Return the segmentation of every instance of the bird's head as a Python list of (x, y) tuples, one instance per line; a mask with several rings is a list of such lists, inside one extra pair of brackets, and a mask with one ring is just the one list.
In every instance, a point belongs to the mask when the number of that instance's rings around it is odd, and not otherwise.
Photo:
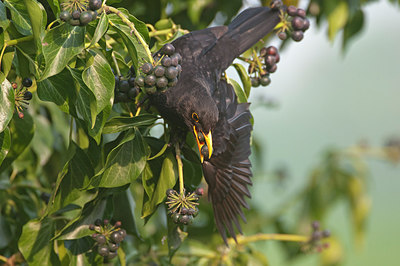
[(191, 97), (185, 101), (184, 114), (183, 118), (186, 125), (193, 133), (195, 137), (199, 150), (201, 162), (203, 162), (205, 156), (207, 160), (210, 158), (213, 152), (212, 132), (216, 125), (218, 121), (218, 116), (219, 112), (214, 100), (208, 95), (203, 95), (203, 97)]

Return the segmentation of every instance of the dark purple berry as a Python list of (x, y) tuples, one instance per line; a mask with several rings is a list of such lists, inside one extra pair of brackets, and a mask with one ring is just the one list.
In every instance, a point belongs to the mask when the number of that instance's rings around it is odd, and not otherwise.
[(267, 54), (270, 55), (276, 55), (278, 53), (278, 49), (274, 46), (269, 46), (267, 49)]
[(154, 86), (156, 83), (156, 77), (153, 75), (149, 75), (145, 77), (144, 81), (147, 86)]
[(66, 22), (70, 20), (72, 16), (70, 12), (65, 10), (61, 12), (59, 16), (62, 21)]
[(207, 145), (203, 145), (201, 149), (201, 153), (204, 157), (208, 157), (209, 155), (209, 149)]
[(110, 251), (112, 252), (117, 251), (118, 247), (119, 249), (119, 244), (113, 243), (109, 242), (111, 243), (108, 243), (109, 252)]
[(154, 73), (156, 77), (162, 77), (165, 73), (165, 68), (162, 66), (156, 66), (154, 69)]
[(178, 223), (180, 219), (180, 214), (176, 213), (174, 213), (171, 215), (171, 219), (172, 219), (174, 223)]
[(267, 48), (265, 47), (263, 47), (261, 48), (259, 53), (260, 57), (265, 57), (267, 54)]
[(90, 224), (89, 227), (90, 230), (95, 230), (95, 225), (94, 224)]
[(148, 94), (153, 94), (157, 92), (157, 88), (154, 86), (150, 86), (145, 87), (145, 92)]
[(295, 30), (292, 34), (292, 39), (297, 42), (301, 41), (304, 37), (304, 35), (302, 31), (300, 30), (296, 31)]
[(116, 221), (114, 225), (115, 228), (117, 228), (121, 227), (122, 223), (121, 221)]
[(187, 208), (183, 207), (181, 210), (181, 214), (185, 215), (186, 213), (187, 215), (189, 210)]
[(79, 21), (80, 19), (80, 24), (83, 26), (88, 24), (88, 23), (92, 21), (93, 18), (92, 17), (91, 13), (87, 11), (85, 11), (81, 13), (80, 16)]
[(72, 18), (76, 20), (79, 20), (81, 12), (77, 10), (76, 10), (72, 12)]
[(96, 226), (100, 226), (102, 222), (101, 219), (96, 219), (94, 223)]
[(283, 5), (283, 4), (281, 0), (273, 0), (272, 2), (271, 0), (270, 7), (275, 10), (280, 9)]
[(191, 216), (187, 215), (182, 215), (179, 220), (180, 223), (186, 225), (188, 225), (191, 221)]
[(166, 44), (161, 48), (161, 52), (167, 55), (171, 55), (175, 52), (175, 48), (172, 44), (168, 43)]
[(131, 87), (135, 86), (135, 78), (134, 77), (130, 77), (128, 80), (128, 82)]
[(275, 60), (277, 64), (280, 60), (280, 55), (278, 52), (275, 56)]
[(122, 241), (126, 236), (127, 234), (125, 229), (121, 229), (117, 231), (120, 235), (122, 237)]
[(322, 234), (321, 231), (317, 231), (313, 232), (311, 238), (313, 239), (311, 240), (318, 241), (322, 238)]
[(314, 221), (314, 223), (313, 221), (311, 225), (313, 229), (314, 230), (318, 230), (320, 227), (320, 223), (318, 221)]
[(92, 21), (96, 19), (98, 15), (97, 11), (89, 10), (87, 11), (91, 14), (92, 18)]
[(104, 257), (108, 256), (109, 252), (109, 250), (107, 246), (98, 246), (98, 251), (99, 255), (100, 255)]
[(294, 17), (295, 16), (297, 15), (297, 7), (292, 5), (290, 5), (287, 9), (287, 14)]
[(172, 59), (169, 57), (165, 56), (161, 61), (162, 66), (167, 67), (171, 66), (172, 64)]
[(269, 68), (269, 73), (273, 73), (276, 72), (277, 68), (277, 65), (275, 64), (273, 65)]
[(174, 195), (173, 194), (174, 190), (172, 189), (167, 189), (166, 194), (168, 196)]
[(253, 77), (249, 80), (251, 80), (251, 83), (252, 87), (258, 87), (260, 84), (259, 78), (257, 77)]
[(168, 87), (172, 87), (176, 85), (178, 82), (178, 78), (173, 78), (175, 79), (170, 80), (168, 84)]
[(32, 99), (32, 93), (29, 91), (25, 91), (24, 96), (23, 95), (24, 100), (27, 100), (28, 101)]
[(203, 196), (204, 194), (204, 188), (200, 187), (195, 190), (195, 194), (197, 194), (199, 196)]
[(167, 68), (165, 74), (166, 77), (171, 80), (177, 77), (178, 75), (178, 69), (176, 67), (172, 66), (171, 66)]
[(128, 92), (128, 97), (133, 100), (138, 95), (139, 91), (140, 90), (136, 87), (131, 87)]
[(73, 26), (79, 26), (80, 24), (80, 20), (78, 19), (72, 19), (68, 21), (69, 24)]
[(304, 31), (308, 30), (310, 26), (310, 22), (306, 17), (304, 20), (304, 25), (302, 29)]
[(140, 76), (136, 78), (135, 82), (138, 87), (143, 87), (145, 83), (144, 78), (141, 76)]
[(113, 259), (118, 256), (118, 253), (115, 251), (111, 252), (113, 251), (109, 252), (108, 256), (107, 254), (107, 259), (111, 260), (112, 259)]
[(292, 26), (294, 30), (302, 30), (304, 26), (304, 20), (300, 17), (294, 17), (291, 23), (292, 23)]
[(92, 10), (97, 10), (101, 8), (102, 4), (102, 0), (89, 0), (89, 8)]
[(126, 80), (121, 80), (119, 83), (119, 91), (123, 92), (127, 92), (129, 90), (130, 86), (128, 81)]
[(287, 34), (285, 32), (282, 32), (278, 33), (278, 38), (282, 40), (286, 40), (287, 38)]
[(263, 76), (260, 78), (260, 84), (263, 86), (268, 86), (271, 82), (271, 80), (269, 76), (267, 75)]
[(123, 239), (119, 232), (117, 231), (113, 231), (110, 236), (110, 239), (112, 242), (117, 244), (121, 242)]
[(182, 67), (179, 63), (176, 68), (177, 68), (178, 72), (178, 76), (182, 71)]
[(297, 8), (297, 16), (302, 17), (300, 18), (305, 18), (306, 16), (306, 11), (303, 9), (299, 8), (298, 10)]
[(122, 102), (126, 102), (130, 99), (128, 99), (126, 94), (122, 92), (117, 92), (115, 95), (115, 103)]
[(164, 77), (161, 77), (157, 79), (156, 83), (156, 87), (160, 89), (166, 88), (168, 84), (168, 79)]
[(269, 55), (265, 57), (265, 64), (269, 67), (274, 66), (272, 65), (276, 64), (276, 61), (275, 56), (271, 55)]
[(325, 238), (329, 237), (331, 234), (329, 230), (323, 230), (322, 233), (322, 237)]
[(115, 87), (118, 87), (119, 85), (119, 79), (118, 75), (115, 75)]
[(153, 67), (151, 63), (144, 63), (141, 67), (141, 71), (145, 74), (149, 74), (153, 71)]
[(136, 75), (136, 71), (134, 66), (133, 64), (130, 68), (130, 72), (133, 77), (137, 76)]
[(100, 234), (98, 234), (95, 239), (95, 242), (96, 240), (97, 244), (102, 245), (106, 243), (106, 237), (104, 235)]
[(179, 56), (181, 56), (177, 53), (173, 54), (170, 58), (171, 58), (171, 64), (174, 66), (178, 66), (180, 58), (179, 60)]

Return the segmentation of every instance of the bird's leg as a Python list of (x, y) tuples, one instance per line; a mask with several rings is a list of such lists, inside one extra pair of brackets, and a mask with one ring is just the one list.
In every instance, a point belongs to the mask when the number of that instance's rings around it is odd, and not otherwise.
[(149, 96), (146, 94), (136, 105), (136, 111), (137, 109), (135, 116), (138, 116), (141, 110), (142, 105), (149, 99)]
[(175, 144), (175, 148), (176, 156), (178, 167), (178, 176), (179, 180), (180, 194), (183, 195), (184, 195), (185, 191), (184, 190), (183, 170), (183, 164), (181, 158), (180, 147), (179, 142), (176, 142)]

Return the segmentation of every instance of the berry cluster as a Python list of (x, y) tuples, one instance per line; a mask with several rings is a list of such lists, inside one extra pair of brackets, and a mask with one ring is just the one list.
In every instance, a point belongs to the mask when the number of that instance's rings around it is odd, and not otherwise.
[(166, 193), (167, 195), (167, 200), (166, 204), (168, 205), (168, 209), (170, 216), (174, 223), (179, 224), (188, 225), (192, 223), (194, 218), (198, 213), (198, 209), (197, 207), (199, 198), (204, 194), (204, 188), (197, 188), (195, 192), (189, 193), (185, 196), (184, 193), (181, 194), (176, 191), (172, 189), (168, 189)]
[(33, 82), (30, 78), (24, 78), (20, 87), (18, 87), (18, 84), (14, 82), (13, 81), (12, 86), (15, 91), (15, 103), (16, 109), (18, 113), (19, 118), (23, 119), (24, 115), (23, 110), (27, 107), (23, 105), (29, 105), (29, 101), (31, 100), (33, 95), (32, 94), (27, 88), (31, 87)]
[[(260, 52), (258, 57), (250, 63), (248, 70), (249, 75), (256, 74), (250, 78), (253, 87), (257, 87), (261, 85), (263, 86), (267, 86), (271, 83), (270, 74), (276, 72), (277, 68), (277, 64), (280, 60), (280, 56), (278, 50), (275, 46), (271, 46), (267, 47), (260, 48)], [(264, 66), (261, 65), (261, 61), (264, 61)]]
[(314, 221), (311, 225), (313, 230), (310, 239), (306, 242), (304, 246), (302, 247), (303, 251), (312, 250), (319, 252), (323, 251), (323, 249), (327, 249), (330, 245), (327, 243), (321, 243), (321, 240), (330, 237), (330, 232), (327, 230), (321, 230), (320, 228), (320, 224), (318, 221)]
[(70, 24), (73, 26), (84, 26), (97, 18), (97, 10), (102, 7), (102, 0), (68, 0), (62, 3), (63, 10), (59, 16), (61, 20)]
[(117, 252), (121, 242), (123, 241), (126, 236), (126, 231), (120, 228), (122, 222), (118, 221), (112, 226), (107, 219), (102, 222), (100, 219), (97, 219), (94, 224), (89, 225), (90, 230), (97, 231), (91, 236), (96, 242), (97, 246), (97, 250), (100, 255), (108, 259), (113, 259), (118, 255)]
[(181, 63), (182, 58), (180, 54), (175, 52), (175, 47), (169, 43), (164, 45), (158, 53), (154, 57), (154, 65), (150, 63), (146, 63), (142, 65), (140, 69), (144, 76), (137, 77), (136, 82), (137, 86), (141, 87), (145, 93), (149, 94), (153, 94), (158, 90), (162, 91), (177, 84), (179, 76), (182, 70)]
[(127, 78), (121, 77), (122, 76), (115, 75), (115, 85), (114, 92), (115, 98), (114, 103), (123, 102), (127, 102), (134, 101), (135, 97), (139, 94), (140, 90), (136, 83), (136, 77), (135, 70), (133, 66), (131, 66), (130, 71)]
[(310, 25), (310, 21), (306, 17), (306, 10), (290, 5), (286, 10), (287, 16), (281, 15), (281, 21), (285, 21), (284, 25), (278, 33), (278, 37), (282, 40), (286, 40), (289, 34), (293, 40), (299, 42), (304, 38), (304, 32), (309, 29)]

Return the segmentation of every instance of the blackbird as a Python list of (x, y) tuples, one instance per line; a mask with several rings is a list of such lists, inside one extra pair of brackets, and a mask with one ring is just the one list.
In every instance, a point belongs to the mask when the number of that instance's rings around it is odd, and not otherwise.
[(240, 14), (227, 26), (218, 26), (192, 32), (181, 37), (172, 42), (176, 50), (182, 57), (182, 71), (177, 84), (165, 91), (156, 93), (150, 96), (150, 103), (156, 107), (161, 115), (176, 132), (185, 133), (189, 131), (193, 132), (199, 148), (204, 177), (209, 187), (208, 192), (213, 208), (216, 225), (225, 243), (227, 243), (227, 231), (236, 241), (236, 234), (234, 226), (242, 233), (238, 216), (246, 222), (242, 207), (249, 208), (244, 197), (252, 197), (247, 187), (252, 184), (249, 156), (251, 152), (250, 145), (250, 138), (252, 127), (250, 120), (252, 116), (249, 110), (249, 103), (238, 103), (233, 87), (226, 80), (223, 75), (224, 71), (230, 66), (235, 58), (250, 48), (262, 38), (272, 31), (280, 21), (279, 10), (266, 7), (249, 8)]

